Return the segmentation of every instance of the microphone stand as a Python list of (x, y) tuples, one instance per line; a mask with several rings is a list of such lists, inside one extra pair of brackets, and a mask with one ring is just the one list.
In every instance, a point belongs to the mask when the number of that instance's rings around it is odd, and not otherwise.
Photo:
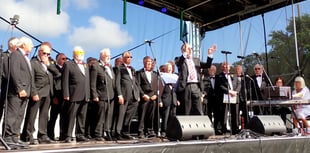
[[(230, 137), (232, 134), (232, 124), (231, 117), (232, 119), (231, 108), (230, 98), (229, 89), (230, 87), (228, 77), (230, 77), (230, 75), (228, 75), (227, 78), (227, 93), (228, 97), (227, 95), (228, 105), (227, 104), (228, 108), (228, 111), (230, 115), (229, 118), (230, 133)], [(231, 53), (230, 51), (221, 51), (221, 53), (225, 54), (225, 61), (227, 64), (227, 66), (229, 66), (228, 63), (228, 54), (232, 54)], [(226, 75), (225, 76), (226, 78)], [(224, 118), (225, 120), (225, 117)]]
[[(159, 98), (160, 93), (159, 91), (160, 77), (158, 65), (157, 65), (155, 56), (154, 51), (151, 44), (153, 43), (152, 40), (146, 40), (145, 43), (148, 43), (149, 47), (155, 63), (154, 68), (156, 69), (157, 83), (156, 82), (157, 86), (156, 89), (158, 90), (156, 91), (157, 97), (155, 105), (157, 118), (156, 125), (157, 123), (158, 132), (157, 130), (157, 135), (160, 136), (161, 132), (160, 120), (159, 105), (159, 100), (160, 96)], [(155, 118), (155, 113), (154, 116)]]
[[(242, 88), (240, 89), (244, 91), (240, 91), (244, 93), (245, 107), (245, 112), (241, 112), (246, 114), (245, 116), (243, 115), (245, 117), (247, 117), (243, 119), (243, 123), (246, 119), (248, 124), (248, 117), (249, 113), (247, 103), (248, 98), (247, 95), (247, 82), (246, 80), (247, 76), (244, 71), (242, 73), (243, 77), (242, 75), (243, 81), (243, 90)], [(242, 68), (244, 65), (245, 57), (243, 56), (238, 56), (236, 57), (242, 59)], [(251, 89), (251, 85), (250, 88), (250, 99), (252, 99)], [(252, 105), (251, 101), (253, 100), (250, 100), (250, 106)], [(247, 125), (244, 125), (244, 129), (245, 127)], [(240, 95), (242, 95), (241, 93)], [(251, 109), (250, 111), (252, 111)], [(240, 97), (239, 98), (240, 100)]]
[[(270, 87), (271, 85), (272, 90), (275, 91), (275, 87), (273, 85), (269, 76), (265, 70), (264, 67), (262, 70), (265, 75), (267, 78), (269, 85)], [(270, 93), (270, 89), (268, 89), (268, 93), (269, 97), (268, 96), (269, 107), (269, 111), (271, 115), (272, 113), (271, 102)], [(259, 56), (256, 56), (257, 60), (260, 65), (262, 65), (261, 61)], [(263, 79), (263, 76), (262, 77)], [(267, 85), (268, 87), (268, 84)]]

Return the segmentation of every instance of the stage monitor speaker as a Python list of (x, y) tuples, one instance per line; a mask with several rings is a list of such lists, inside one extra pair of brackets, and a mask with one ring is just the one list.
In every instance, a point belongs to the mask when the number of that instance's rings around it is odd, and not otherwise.
[(252, 117), (247, 125), (247, 129), (249, 129), (257, 133), (268, 135), (279, 134), (277, 133), (282, 133), (286, 132), (286, 127), (283, 120), (282, 120), (280, 116), (274, 115), (258, 115)]
[(214, 135), (214, 130), (212, 126), (211, 122), (208, 116), (178, 116), (171, 118), (171, 119), (168, 123), (166, 133), (167, 138), (170, 140), (184, 140), (199, 139), (203, 139), (207, 138), (212, 135)]

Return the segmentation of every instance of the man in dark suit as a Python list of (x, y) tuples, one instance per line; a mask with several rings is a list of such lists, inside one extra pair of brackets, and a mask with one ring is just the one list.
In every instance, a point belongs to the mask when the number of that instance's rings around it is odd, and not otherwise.
[(118, 109), (119, 111), (117, 124), (115, 134), (116, 138), (119, 139), (122, 137), (125, 138), (130, 138), (129, 134), (128, 136), (129, 126), (130, 122), (133, 116), (136, 112), (138, 106), (138, 102), (140, 99), (140, 90), (137, 82), (135, 76), (136, 78), (136, 73), (134, 68), (130, 65), (132, 61), (132, 57), (130, 52), (124, 52), (122, 56), (123, 60), (123, 64), (120, 65), (116, 70), (116, 86), (118, 98)]
[(30, 140), (30, 144), (35, 144), (33, 136), (33, 132), (35, 131), (34, 127), (36, 116), (39, 109), (39, 121), (37, 137), (40, 144), (46, 143), (50, 143), (54, 142), (48, 138), (47, 134), (47, 130), (48, 114), (50, 103), (50, 98), (52, 94), (53, 90), (53, 76), (50, 69), (50, 65), (49, 57), (51, 52), (51, 48), (50, 43), (46, 42), (41, 44), (37, 56), (31, 59), (31, 63), (33, 75), (32, 79), (33, 83), (31, 91), (31, 97), (29, 102), (27, 108), (24, 127), (23, 126), (23, 131), (21, 136), (21, 140), (26, 141)]
[(51, 63), (51, 66), (55, 67), (57, 70), (57, 72), (53, 74), (53, 78), (54, 80), (53, 85), (54, 89), (54, 95), (52, 96), (52, 100), (50, 106), (50, 117), (48, 123), (48, 135), (50, 139), (55, 140), (55, 135), (54, 131), (56, 122), (58, 115), (60, 115), (59, 124), (59, 140), (64, 140), (65, 138), (65, 131), (67, 126), (66, 126), (68, 122), (64, 120), (65, 118), (64, 112), (65, 113), (66, 112), (63, 108), (64, 103), (63, 96), (62, 92), (61, 81), (63, 70), (64, 63), (68, 60), (65, 54), (61, 53), (60, 53), (56, 55), (56, 62)]
[[(267, 87), (267, 78), (263, 73), (263, 66), (259, 64), (257, 64), (254, 66), (254, 70), (255, 74), (251, 76), (251, 77), (253, 81), (251, 81), (251, 91), (252, 100), (263, 100), (265, 95), (264, 95), (263, 91), (265, 90), (263, 89)], [(259, 106), (255, 106), (253, 109), (255, 115), (262, 114), (267, 114), (268, 109), (267, 108), (262, 110)]]
[(237, 92), (236, 103), (234, 103), (230, 104), (230, 108), (231, 120), (230, 119), (231, 125), (230, 124), (231, 129), (231, 133), (234, 135), (239, 133), (239, 122), (240, 124), (239, 117), (239, 108), (241, 101), (241, 92), (243, 80), (243, 69), (241, 65), (236, 65), (235, 68), (235, 73), (233, 76), (232, 85), (233, 83), (233, 91), (235, 91)]
[[(136, 77), (139, 85), (141, 89), (141, 99), (139, 103), (138, 112), (138, 120), (139, 124), (138, 131), (138, 137), (143, 139), (145, 135), (146, 135), (150, 137), (155, 136), (154, 127), (154, 121), (155, 109), (157, 105), (156, 102), (158, 95), (157, 91), (159, 90), (158, 80), (157, 76), (153, 70), (153, 60), (150, 56), (146, 56), (143, 58), (143, 62), (144, 68), (138, 71)], [(161, 80), (160, 83), (161, 85)]]
[(8, 97), (7, 114), (6, 119), (7, 123), (5, 124), (3, 137), (5, 141), (9, 143), (14, 143), (23, 144), (18, 138), (20, 131), (21, 124), (23, 120), (26, 106), (31, 92), (32, 80), (32, 73), (30, 61), (28, 55), (31, 51), (33, 47), (33, 44), (30, 38), (26, 37), (21, 37), (18, 43), (18, 47), (17, 51), (11, 53), (10, 58), (10, 66), (9, 72), (10, 70), (10, 76), (8, 92)]
[[(206, 63), (200, 62), (200, 60), (198, 59), (193, 59), (192, 54), (192, 49), (190, 45), (186, 43), (184, 43), (181, 48), (182, 54), (181, 56), (176, 58), (176, 64), (178, 68), (179, 76), (176, 88), (176, 91), (179, 99), (181, 103), (181, 109), (183, 109), (181, 113), (181, 114), (186, 115), (202, 115), (202, 107), (201, 105), (203, 85), (199, 74), (201, 68), (206, 69), (210, 67), (213, 59), (211, 57), (216, 49), (215, 45), (208, 49), (208, 58)], [(184, 98), (179, 98), (182, 97)]]
[(203, 82), (204, 84), (204, 93), (206, 94), (204, 97), (204, 98), (206, 102), (204, 110), (205, 110), (204, 113), (206, 116), (207, 114), (209, 118), (213, 123), (212, 119), (213, 119), (214, 110), (216, 106), (216, 102), (215, 87), (216, 71), (216, 67), (215, 65), (211, 65), (211, 67), (204, 73), (208, 73), (206, 74), (204, 74)]
[(5, 103), (7, 96), (6, 98), (8, 84), (9, 70), (9, 58), (11, 53), (17, 50), (17, 46), (18, 40), (16, 37), (13, 37), (9, 39), (8, 43), (8, 47), (7, 51), (3, 52), (1, 50), (1, 64), (1, 82), (0, 80), (1, 88), (0, 106), (0, 119), (2, 119), (3, 112)]
[[(227, 62), (223, 62), (221, 65), (222, 72), (219, 73), (217, 78), (216, 81), (215, 85), (217, 88), (216, 93), (216, 97), (218, 98), (217, 102), (217, 106), (215, 112), (214, 126), (216, 134), (225, 134), (227, 130), (226, 127), (227, 116), (226, 103), (228, 102), (225, 102), (224, 104), (224, 100), (231, 100), (231, 101), (227, 101), (230, 103), (232, 101), (232, 98), (237, 96), (237, 92), (235, 90), (234, 92), (233, 83), (233, 79), (230, 73), (229, 74), (230, 66)], [(224, 99), (224, 97), (228, 97), (226, 98)]]
[[(164, 79), (163, 81), (164, 85), (162, 93), (160, 97), (162, 99), (159, 102), (160, 111), (162, 120), (161, 125), (161, 135), (162, 137), (166, 137), (166, 133), (168, 122), (171, 118), (176, 116), (176, 109), (179, 104), (178, 100), (177, 102), (177, 97), (175, 91), (174, 92), (174, 87), (175, 83), (169, 82), (164, 82)], [(173, 68), (171, 63), (169, 62), (159, 68), (161, 69), (160, 72), (165, 73), (171, 74), (172, 75), (176, 75), (174, 74), (173, 73)]]
[(116, 89), (115, 82), (115, 75), (110, 64), (110, 59), (111, 55), (110, 53), (110, 49), (107, 48), (100, 51), (100, 60), (90, 68), (91, 84), (90, 83), (91, 89), (91, 94), (95, 107), (96, 118), (95, 121), (96, 124), (94, 133), (96, 141), (104, 141), (103, 136), (107, 140), (112, 140), (111, 135), (113, 111), (114, 106), (115, 90)]
[(90, 91), (89, 76), (89, 72), (87, 64), (83, 63), (85, 51), (80, 47), (78, 46), (73, 49), (73, 57), (74, 59), (65, 63), (64, 66), (62, 78), (62, 82), (63, 94), (65, 102), (65, 106), (68, 110), (66, 116), (68, 120), (68, 128), (66, 132), (66, 137), (65, 142), (71, 142), (72, 138), (72, 134), (74, 125), (74, 121), (76, 120), (75, 133), (77, 143), (78, 142), (86, 142), (90, 140), (85, 137), (85, 122), (87, 110), (88, 103), (90, 99)]

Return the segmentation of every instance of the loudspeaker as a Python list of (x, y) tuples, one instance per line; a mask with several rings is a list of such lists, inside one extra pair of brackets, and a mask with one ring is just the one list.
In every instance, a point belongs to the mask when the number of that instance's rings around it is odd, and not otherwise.
[(250, 120), (247, 125), (247, 129), (249, 129), (257, 133), (268, 135), (271, 135), (277, 133), (281, 133), (286, 132), (286, 127), (283, 120), (282, 120), (280, 116), (274, 115), (256, 115), (258, 116), (253, 116)]
[(212, 126), (211, 122), (208, 116), (175, 116), (177, 117), (172, 117), (169, 121), (167, 126), (166, 135), (169, 140), (182, 140), (201, 139), (208, 138), (209, 136), (214, 135), (214, 130)]

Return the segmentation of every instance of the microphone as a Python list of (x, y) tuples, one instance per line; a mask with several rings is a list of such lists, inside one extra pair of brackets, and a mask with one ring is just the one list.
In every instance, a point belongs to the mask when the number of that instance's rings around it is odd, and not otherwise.
[(145, 43), (155, 43), (151, 40), (145, 40)]
[(248, 74), (244, 75), (251, 80), (254, 81), (253, 78), (251, 78)]
[(222, 54), (232, 54), (232, 52), (228, 51), (221, 51)]
[(237, 58), (244, 59), (246, 57), (244, 56), (237, 56)]

